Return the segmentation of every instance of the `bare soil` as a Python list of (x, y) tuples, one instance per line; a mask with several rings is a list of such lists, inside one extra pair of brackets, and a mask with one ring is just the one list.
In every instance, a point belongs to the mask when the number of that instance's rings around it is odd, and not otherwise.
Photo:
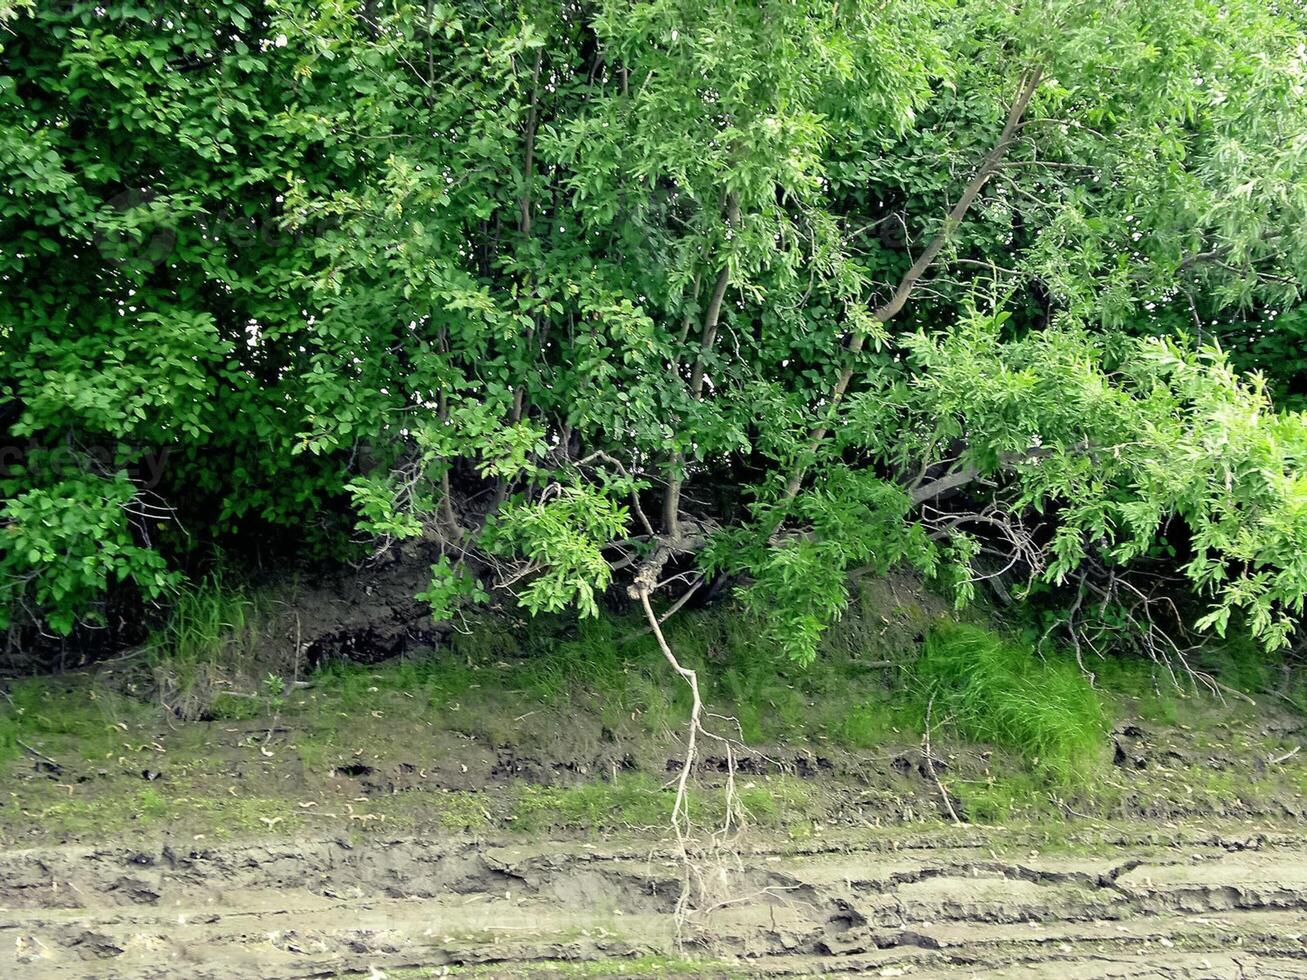
[(12, 851), (0, 857), (0, 920), (7, 976), (250, 978), (438, 975), (452, 968), (490, 976), (587, 975), (1026, 977), (1307, 977), (1307, 836), (1300, 830), (1244, 827), (1219, 830), (1175, 826), (1099, 833), (1049, 853), (1019, 833), (977, 828), (848, 837), (807, 844), (753, 842), (722, 884), (723, 903), (694, 917), (679, 948), (671, 913), (681, 881), (674, 856), (648, 844), (412, 839), (300, 839), (216, 846), (88, 847)]

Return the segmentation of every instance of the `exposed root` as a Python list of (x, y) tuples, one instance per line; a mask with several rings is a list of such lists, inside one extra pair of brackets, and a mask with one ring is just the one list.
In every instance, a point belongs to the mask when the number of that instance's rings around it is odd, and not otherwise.
[(922, 750), (925, 769), (935, 784), (936, 788), (951, 819), (955, 825), (962, 826), (964, 822), (957, 813), (952, 803), (950, 796), (938, 775), (934, 763), (931, 747), (931, 740), (932, 716), (934, 696), (929, 699), (926, 711), (925, 726), (922, 742)]
[(56, 760), (45, 754), (39, 751), (21, 739), (14, 738), (14, 744), (43, 762), (52, 767), (57, 771), (63, 768)]
[[(737, 843), (739, 831), (745, 827), (745, 815), (738, 796), (735, 779), (735, 742), (706, 728), (702, 722), (705, 714), (696, 671), (681, 664), (667, 641), (650, 601), (650, 590), (640, 586), (636, 591), (649, 625), (662, 653), (674, 671), (688, 686), (692, 695), (691, 715), (687, 727), (686, 750), (678, 777), (671, 821), (682, 863), (682, 887), (675, 909), (678, 942), (684, 942), (685, 932), (695, 911), (706, 912), (730, 903), (730, 874), (743, 870)], [(722, 743), (727, 763), (723, 822), (707, 841), (696, 841), (692, 831), (689, 795), (689, 780), (697, 760), (700, 736)]]

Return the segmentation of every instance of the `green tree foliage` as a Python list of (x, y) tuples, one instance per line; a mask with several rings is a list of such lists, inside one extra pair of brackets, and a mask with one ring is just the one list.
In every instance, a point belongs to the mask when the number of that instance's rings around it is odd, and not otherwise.
[(71, 1), (0, 7), (0, 339), (0, 421), (14, 450), (1, 479), (0, 582), (7, 621), (67, 632), (115, 587), (157, 598), (188, 547), (273, 531), (300, 548), (332, 547), (354, 523), (383, 543), (418, 537), (442, 554), (425, 597), (440, 614), (509, 594), (529, 609), (596, 611), (599, 593), (620, 583), (639, 593), (731, 574), (777, 646), (802, 661), (844, 606), (848, 576), (905, 563), (947, 580), (966, 600), (985, 556), (1002, 548), (1030, 581), (1081, 582), (1089, 567), (1131, 569), (1184, 528), (1175, 562), (1221, 629), (1235, 610), (1269, 646), (1287, 642), (1307, 588), (1303, 421), (1269, 400), (1302, 391), (1295, 333), (1307, 246), (1304, 24), (1260, 0), (1046, 0), (1010, 5), (975, 0), (468, 2), (246, 0), (110, 5)]

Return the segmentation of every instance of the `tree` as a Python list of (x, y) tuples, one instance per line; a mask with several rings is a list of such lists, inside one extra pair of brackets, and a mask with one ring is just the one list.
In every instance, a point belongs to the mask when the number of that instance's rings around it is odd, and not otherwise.
[[(19, 247), (0, 269), (6, 361), (0, 413), (31, 461), (70, 446), (75, 479), (32, 464), (6, 475), (0, 566), (10, 618), (69, 631), (118, 577), (157, 597), (188, 547), (237, 540), (236, 525), (262, 530), (336, 547), (353, 520), (382, 543), (419, 538), (441, 553), (427, 597), (436, 613), (510, 596), (530, 609), (597, 611), (604, 591), (624, 584), (656, 627), (661, 589), (674, 607), (711, 575), (731, 575), (780, 648), (803, 660), (843, 606), (849, 574), (906, 562), (968, 594), (991, 551), (1035, 579), (1111, 590), (1180, 523), (1188, 530), (1176, 570), (1213, 605), (1205, 624), (1220, 629), (1237, 609), (1268, 646), (1285, 643), (1302, 602), (1301, 420), (1276, 413), (1258, 377), (1243, 378), (1199, 342), (1230, 335), (1225, 322), (1261, 324), (1237, 362), (1251, 368), (1298, 317), (1307, 211), (1301, 22), (1252, 0), (1214, 6), (1197, 0), (846, 3), (756, 2), (221, 3), (204, 8), (23, 7), (7, 20), (0, 83), (0, 162), (12, 191), (0, 200), (2, 234)], [(172, 454), (157, 487), (143, 487), (146, 448)], [(86, 560), (103, 538), (118, 543), (112, 557)]]

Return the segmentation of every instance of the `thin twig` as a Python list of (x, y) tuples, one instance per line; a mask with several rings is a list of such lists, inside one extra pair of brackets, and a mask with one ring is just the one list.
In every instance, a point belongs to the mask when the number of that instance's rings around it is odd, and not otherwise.
[(52, 758), (40, 752), (22, 740), (15, 738), (15, 743), (20, 747), (36, 757), (57, 768), (62, 769), (62, 765)]
[(960, 819), (953, 806), (949, 795), (938, 775), (934, 765), (930, 739), (931, 725), (931, 716), (933, 708), (934, 694), (929, 697), (926, 711), (925, 726), (925, 731), (923, 735), (923, 753), (925, 765), (928, 773), (934, 782), (943, 801), (949, 815), (955, 825), (961, 826), (965, 823)]

